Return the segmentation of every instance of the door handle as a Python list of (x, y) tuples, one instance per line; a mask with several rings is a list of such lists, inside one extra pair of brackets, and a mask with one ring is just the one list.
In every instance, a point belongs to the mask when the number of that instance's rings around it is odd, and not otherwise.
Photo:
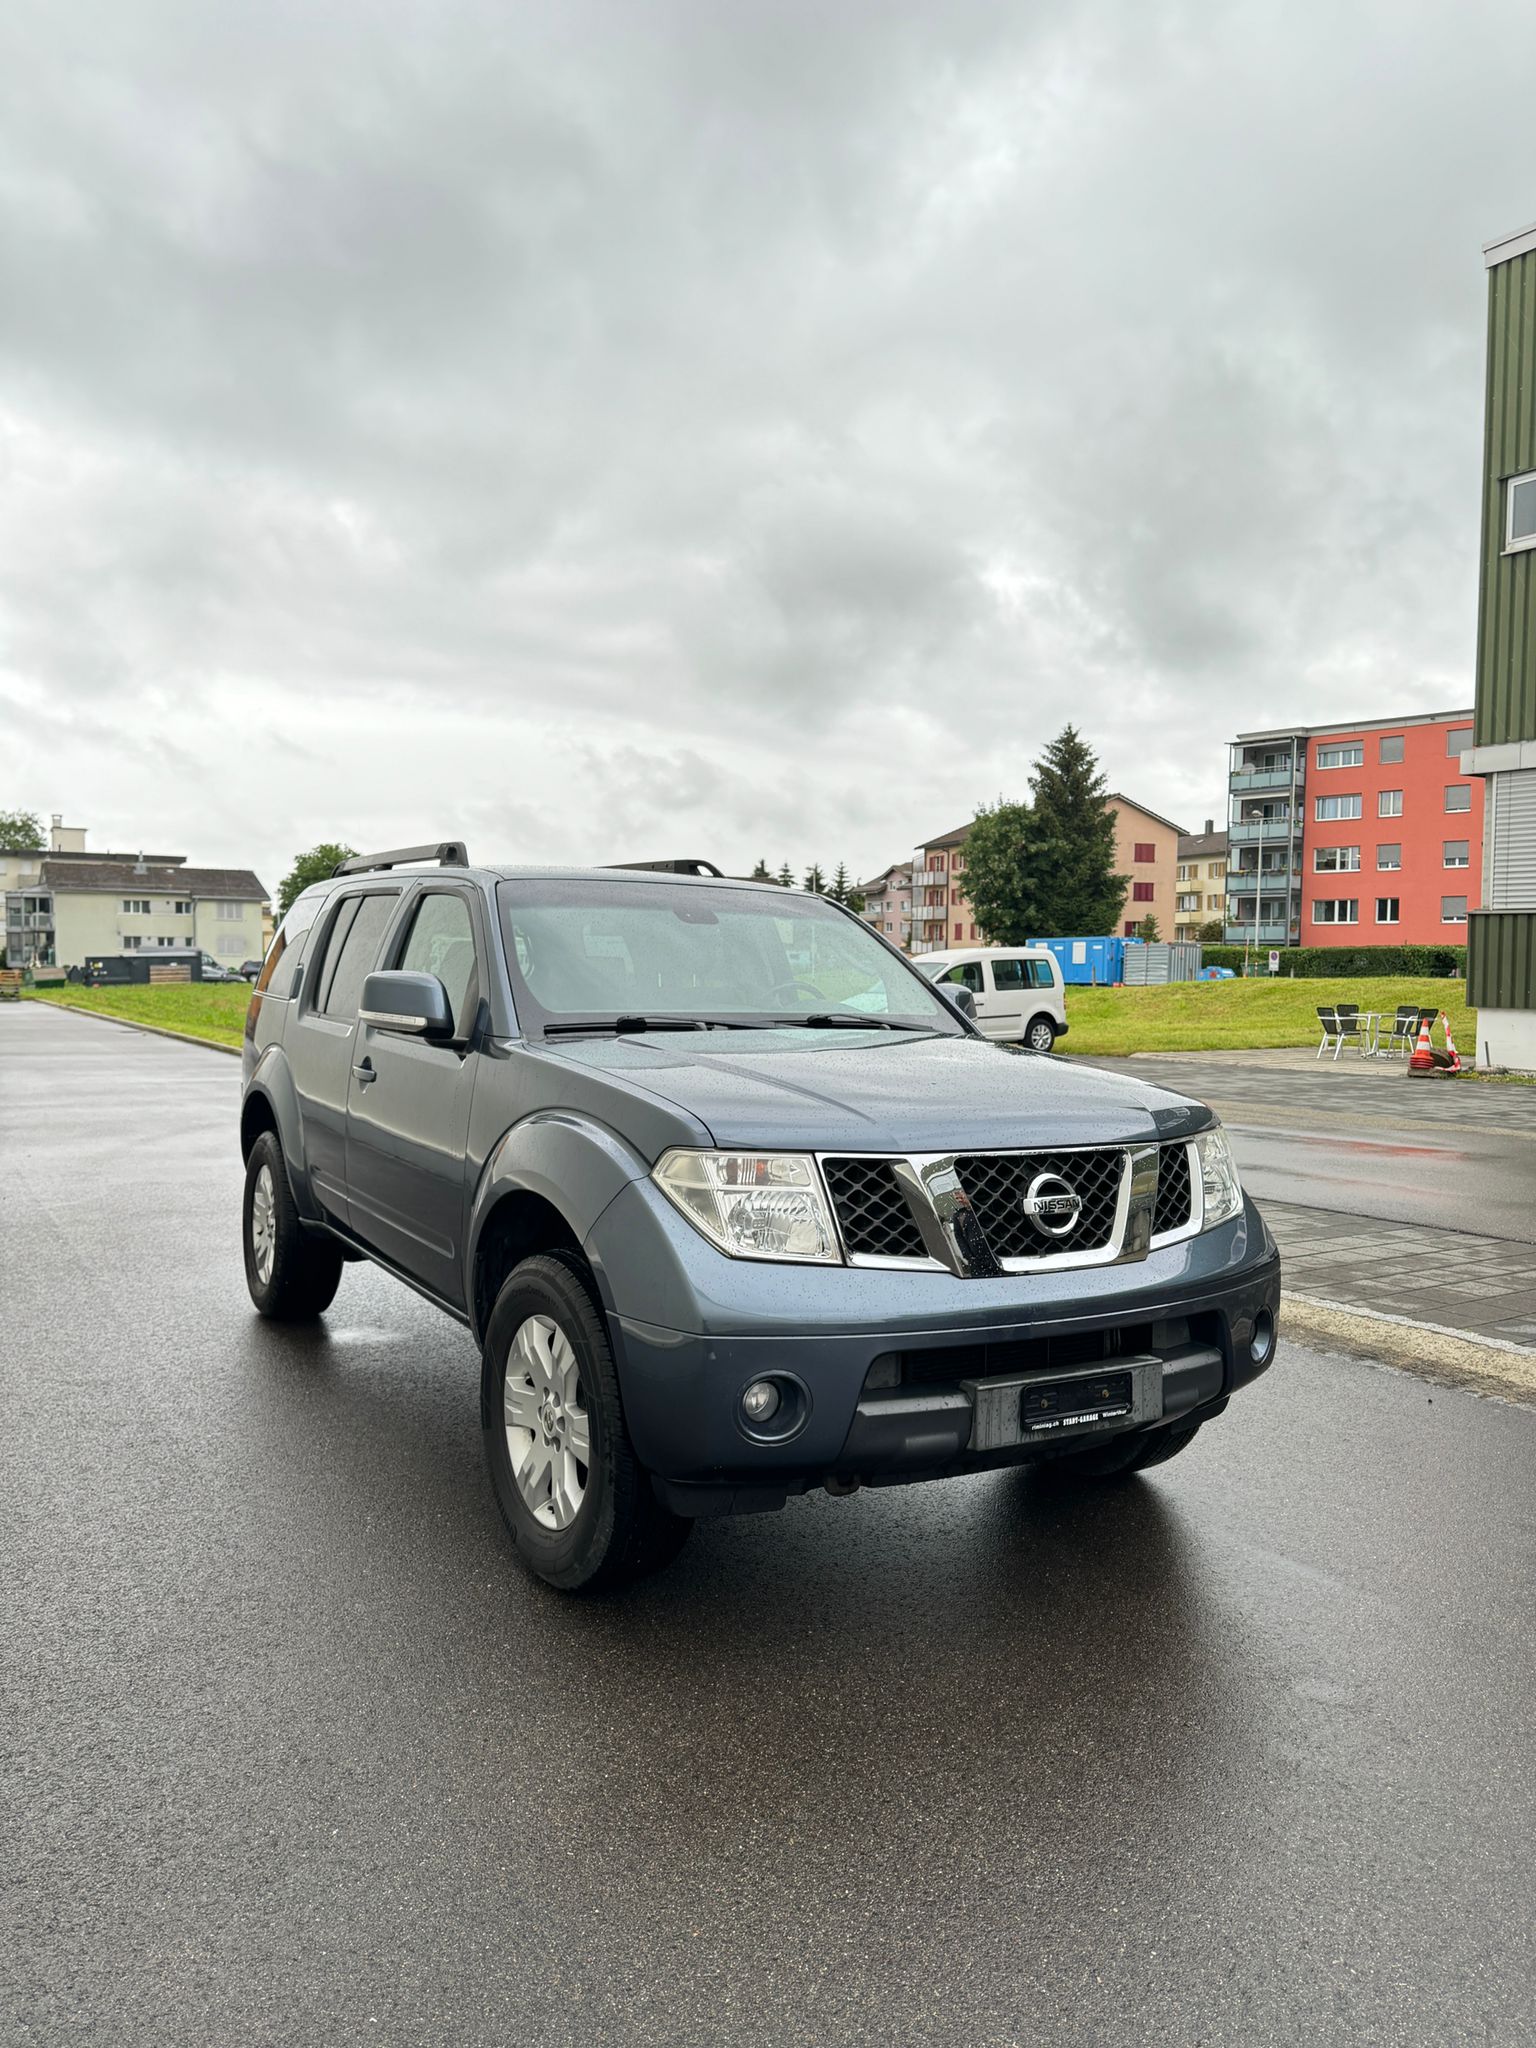
[(352, 1066), (352, 1072), (361, 1085), (366, 1085), (379, 1078), (371, 1060), (366, 1059)]

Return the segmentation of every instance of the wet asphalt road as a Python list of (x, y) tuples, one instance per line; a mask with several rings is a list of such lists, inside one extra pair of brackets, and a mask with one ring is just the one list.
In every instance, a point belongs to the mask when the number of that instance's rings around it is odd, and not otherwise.
[(511, 1559), (481, 1469), (474, 1361), (466, 1335), (381, 1274), (353, 1268), (323, 1329), (304, 1335), (259, 1324), (245, 1301), (237, 1244), (236, 1062), (31, 1006), (0, 1013), (0, 1343), (4, 1840), (0, 1844), (0, 2039), (8, 2043), (354, 2043), (1512, 2043), (1536, 2040), (1536, 1491), (1536, 1414), (1295, 1348), (1180, 1461), (1123, 1489), (1082, 1498), (1015, 1476), (796, 1504), (782, 1515), (703, 1527), (672, 1572), (618, 1601), (572, 1605), (530, 1583)]
[(1094, 1063), (1209, 1101), (1227, 1125), (1245, 1184), (1261, 1202), (1267, 1198), (1301, 1206), (1536, 1245), (1536, 1088), (1407, 1080), (1400, 1062), (1381, 1070), (1351, 1054), (1337, 1063), (1304, 1061), (1294, 1070), (1224, 1055), (1102, 1060)]

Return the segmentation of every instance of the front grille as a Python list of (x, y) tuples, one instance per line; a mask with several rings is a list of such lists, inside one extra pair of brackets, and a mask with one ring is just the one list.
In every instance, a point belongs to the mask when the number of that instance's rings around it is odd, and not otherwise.
[(926, 1257), (925, 1245), (888, 1160), (867, 1158), (843, 1158), (824, 1161), (826, 1180), (848, 1254), (919, 1259)]
[(1193, 1193), (1188, 1148), (1184, 1143), (1164, 1145), (1160, 1150), (1159, 1175), (1153, 1223), (1153, 1236), (1186, 1227), (1191, 1219)]
[[(1113, 1242), (1117, 1205), (1125, 1169), (1125, 1152), (1121, 1147), (1079, 1151), (960, 1155), (956, 1162), (958, 1175), (994, 1255), (999, 1259), (1026, 1259), (1107, 1249)], [(1059, 1237), (1040, 1229), (1021, 1207), (1031, 1185), (1041, 1173), (1061, 1178), (1078, 1196), (1082, 1205), (1072, 1230)]]

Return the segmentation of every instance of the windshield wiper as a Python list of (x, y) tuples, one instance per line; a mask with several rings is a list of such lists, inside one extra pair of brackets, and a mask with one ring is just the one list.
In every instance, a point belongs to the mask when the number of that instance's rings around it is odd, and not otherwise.
[(930, 1032), (937, 1027), (917, 1022), (902, 1022), (880, 1017), (846, 1011), (773, 1018), (772, 1023), (777, 1026), (794, 1026), (802, 1028), (826, 1028), (830, 1027)]
[(619, 1034), (761, 1028), (756, 1020), (669, 1016), (650, 1018), (640, 1015), (627, 1014), (616, 1017), (599, 1017), (577, 1020), (563, 1020), (544, 1024), (543, 1036), (609, 1032)]

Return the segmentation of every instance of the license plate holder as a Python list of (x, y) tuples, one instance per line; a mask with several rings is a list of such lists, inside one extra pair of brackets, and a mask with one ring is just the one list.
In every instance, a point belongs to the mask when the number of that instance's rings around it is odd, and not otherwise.
[(983, 1451), (1136, 1428), (1160, 1420), (1163, 1410), (1161, 1359), (1134, 1357), (1107, 1360), (1097, 1366), (1060, 1373), (1020, 1375), (960, 1382), (972, 1402), (973, 1423), (969, 1449)]

